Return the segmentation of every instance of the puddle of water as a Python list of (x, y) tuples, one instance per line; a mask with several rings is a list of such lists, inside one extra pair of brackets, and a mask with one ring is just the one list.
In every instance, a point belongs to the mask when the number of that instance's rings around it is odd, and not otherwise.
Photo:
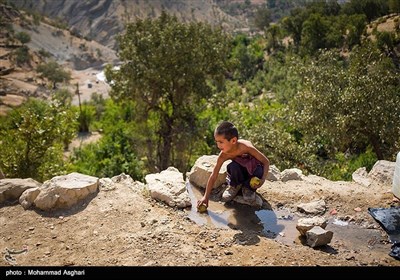
[(189, 183), (186, 184), (188, 192), (192, 205), (190, 209), (186, 210), (189, 218), (197, 224), (202, 225), (206, 224), (209, 225), (211, 224), (219, 228), (228, 228), (228, 224), (229, 216), (230, 215), (229, 211), (225, 211), (225, 207), (219, 203), (209, 200), (209, 206), (207, 212), (203, 213), (199, 213), (196, 206), (198, 201), (203, 195), (199, 189), (193, 186)]
[(356, 251), (363, 250), (369, 251), (378, 257), (386, 257), (390, 250), (391, 244), (386, 242), (387, 238), (380, 230), (374, 229), (367, 229), (356, 225), (350, 224), (344, 226), (342, 225), (338, 225), (330, 221), (325, 229), (334, 232), (331, 244), (339, 242), (349, 249)]
[(349, 223), (348, 222), (337, 219), (333, 219), (333, 222), (332, 223), (339, 226), (347, 226)]
[[(232, 228), (242, 230), (252, 230), (268, 238), (274, 239), (288, 245), (295, 243), (305, 245), (304, 238), (301, 238), (296, 226), (299, 216), (296, 215), (285, 209), (271, 210), (266, 209), (258, 210), (248, 206), (235, 203), (222, 203), (210, 200), (207, 213), (201, 213), (197, 212), (197, 200), (201, 198), (204, 191), (187, 183), (187, 189), (193, 206), (189, 209), (185, 210), (189, 218), (196, 223), (200, 225), (212, 225), (219, 228)], [(333, 238), (328, 247), (324, 248), (330, 252), (335, 252), (335, 248), (329, 246), (338, 242), (339, 242), (349, 249), (356, 251), (361, 248), (368, 249), (379, 256), (384, 257), (389, 253), (390, 244), (381, 243), (385, 238), (379, 230), (373, 229), (366, 229), (359, 226), (335, 219), (328, 220), (326, 229), (333, 232)]]
[(296, 227), (298, 217), (288, 211), (289, 210), (281, 209), (279, 210), (262, 210), (256, 211), (256, 214), (260, 220), (263, 226), (263, 232), (265, 235), (267, 237), (275, 239), (284, 243), (294, 243), (297, 239), (298, 241), (299, 233)]
[(286, 243), (293, 243), (298, 236), (298, 232), (295, 226), (298, 218), (286, 210), (279, 210), (275, 211), (263, 209), (258, 211), (254, 208), (250, 207), (246, 205), (234, 204), (229, 203), (225, 204), (210, 200), (208, 209), (206, 213), (201, 213), (197, 212), (197, 200), (201, 198), (204, 192), (188, 183), (187, 184), (187, 190), (193, 206), (190, 209), (186, 210), (189, 218), (196, 223), (200, 225), (206, 224), (221, 228), (250, 229), (261, 233), (269, 238), (276, 239)]

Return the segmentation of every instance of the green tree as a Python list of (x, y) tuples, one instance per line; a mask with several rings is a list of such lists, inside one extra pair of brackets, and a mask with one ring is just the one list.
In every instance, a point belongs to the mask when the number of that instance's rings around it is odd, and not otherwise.
[(377, 48), (376, 45), (369, 41), (355, 49), (350, 59), (350, 66), (348, 72), (348, 86), (344, 92), (341, 101), (341, 106), (346, 119), (347, 132), (352, 134), (353, 139), (360, 139), (364, 138), (372, 147), (376, 155), (379, 160), (383, 159), (394, 160), (394, 155), (400, 148), (400, 90), (400, 74), (398, 68), (396, 68), (392, 60)]
[(298, 8), (296, 8), (292, 10), (291, 9), (290, 16), (284, 17), (281, 21), (282, 28), (290, 35), (292, 36), (294, 45), (295, 47), (299, 47), (300, 45), (302, 33), (303, 23), (308, 18), (308, 14), (304, 9)]
[(0, 167), (5, 173), (7, 177), (14, 178), (33, 178), (40, 181), (43, 181), (64, 171), (63, 160), (63, 146), (66, 141), (70, 142), (76, 131), (76, 115), (71, 111), (65, 110), (56, 103), (49, 105), (44, 101), (31, 99), (19, 108), (11, 111), (2, 124), (0, 131), (0, 135), (2, 150), (0, 154)]
[(281, 41), (282, 31), (278, 24), (275, 24), (270, 26), (266, 29), (266, 37), (268, 41), (267, 48), (270, 52), (275, 50), (279, 47), (281, 46), (280, 39)]
[(143, 162), (138, 159), (134, 151), (135, 146), (130, 135), (131, 133), (127, 123), (119, 122), (114, 125), (114, 128), (106, 134), (102, 136), (98, 143), (92, 143), (75, 150), (71, 159), (72, 164), (71, 170), (94, 176), (103, 177), (112, 177), (123, 173), (128, 174), (135, 180), (142, 180), (144, 175)]
[(52, 99), (59, 103), (59, 104), (68, 108), (70, 107), (72, 103), (73, 95), (68, 89), (64, 88), (62, 89), (60, 89), (54, 92)]
[(60, 65), (56, 62), (55, 61), (51, 61), (49, 62), (44, 64), (40, 64), (37, 68), (37, 72), (41, 73), (41, 76), (49, 80), (53, 85), (53, 89), (56, 89), (56, 84), (59, 82), (68, 82), (71, 78), (71, 73), (62, 69)]
[(328, 31), (328, 23), (326, 19), (319, 14), (311, 14), (308, 19), (304, 21), (302, 30), (301, 39), (301, 44), (303, 52), (311, 54), (315, 53), (318, 49), (323, 48), (326, 46), (325, 38)]
[(22, 65), (30, 62), (31, 57), (29, 53), (29, 48), (26, 46), (21, 46), (15, 50), (15, 60), (18, 65)]
[(389, 12), (392, 13), (399, 13), (400, 11), (400, 1), (396, 0), (389, 0), (388, 3)]
[(361, 43), (361, 38), (363, 33), (366, 28), (366, 26), (367, 20), (365, 15), (361, 14), (354, 14), (356, 15), (351, 15), (347, 17), (347, 19), (346, 28), (347, 32), (345, 36), (345, 41), (349, 49), (352, 49), (353, 46), (358, 45)]
[(231, 61), (233, 68), (233, 77), (238, 80), (242, 84), (249, 80), (253, 78), (257, 71), (261, 69), (264, 55), (262, 44), (260, 44), (258, 38), (249, 39), (244, 35), (237, 35), (234, 41), (234, 45), (231, 56)]
[[(185, 168), (170, 160), (181, 151), (187, 151), (198, 139), (202, 139), (202, 129), (199, 128), (198, 115), (205, 108), (205, 101), (212, 95), (211, 86), (212, 82), (222, 85), (222, 81), (226, 72), (227, 57), (230, 53), (228, 37), (221, 30), (212, 28), (208, 24), (200, 23), (183, 24), (178, 21), (176, 17), (170, 16), (163, 12), (159, 18), (142, 20), (127, 24), (125, 33), (118, 38), (119, 46), (119, 57), (123, 63), (119, 70), (113, 70), (109, 66), (106, 71), (106, 77), (112, 84), (111, 97), (121, 100), (131, 99), (136, 102), (135, 120), (144, 128), (141, 132), (147, 138), (142, 147), (147, 147), (150, 160), (155, 158), (155, 165), (152, 170), (156, 167), (162, 170), (173, 164), (178, 168)], [(182, 135), (188, 138), (182, 139)]]
[(311, 141), (316, 137), (320, 137), (326, 149), (332, 155), (338, 151), (355, 150), (359, 153), (364, 152), (367, 146), (371, 146), (378, 159), (394, 159), (394, 153), (400, 149), (400, 115), (399, 74), (391, 59), (387, 57), (371, 42), (367, 42), (355, 48), (350, 57), (349, 66), (345, 67), (343, 61), (338, 54), (331, 51), (323, 53), (319, 58), (300, 70), (304, 78), (303, 90), (293, 99), (292, 118), (303, 133), (306, 141)]
[(15, 34), (15, 38), (21, 42), (22, 44), (22, 46), (15, 50), (15, 60), (17, 64), (21, 66), (22, 65), (30, 62), (31, 57), (29, 53), (29, 48), (25, 44), (31, 41), (31, 38), (29, 34), (25, 32), (22, 31)]
[(257, 10), (254, 17), (254, 24), (259, 30), (263, 30), (268, 27), (271, 21), (271, 13), (267, 8), (263, 7), (258, 9)]
[(364, 14), (369, 22), (370, 22), (376, 18), (387, 14), (389, 10), (388, 4), (388, 0), (351, 0), (344, 4), (341, 12), (349, 15), (356, 14)]

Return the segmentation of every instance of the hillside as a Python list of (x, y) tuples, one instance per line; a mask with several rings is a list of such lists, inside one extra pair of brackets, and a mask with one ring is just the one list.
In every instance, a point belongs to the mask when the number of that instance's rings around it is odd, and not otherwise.
[[(95, 41), (77, 37), (67, 30), (60, 29), (48, 23), (50, 19), (45, 19), (34, 25), (34, 18), (26, 13), (0, 3), (0, 13), (2, 17), (2, 24), (7, 27), (0, 32), (0, 54), (1, 58), (0, 71), (0, 115), (4, 115), (11, 109), (21, 104), (29, 97), (39, 97), (45, 99), (50, 97), (51, 92), (46, 83), (36, 71), (38, 65), (46, 62), (46, 58), (54, 60), (70, 73), (72, 78), (69, 85), (60, 85), (61, 88), (67, 86), (71, 92), (75, 92), (77, 82), (82, 96), (82, 101), (90, 99), (90, 95), (95, 92), (108, 97), (109, 86), (103, 81), (99, 81), (96, 76), (101, 71), (104, 64), (114, 64), (118, 62), (115, 51)], [(22, 45), (15, 39), (16, 33), (27, 33), (30, 37), (30, 41), (26, 45), (29, 50), (30, 62), (21, 64), (16, 63), (16, 52)], [(77, 96), (74, 96), (74, 104), (78, 105)]]
[(129, 1), (95, 0), (82, 1), (78, 0), (54, 0), (50, 1), (40, 0), (16, 0), (11, 2), (17, 7), (30, 11), (46, 15), (51, 18), (56, 18), (60, 21), (85, 38), (92, 39), (108, 47), (115, 48), (115, 35), (123, 31), (125, 22), (137, 19), (141, 19), (158, 17), (162, 11), (175, 15), (179, 19), (184, 22), (194, 21), (206, 22), (216, 26), (221, 26), (229, 30), (246, 27), (246, 24), (231, 16), (225, 13), (211, 0), (192, 0), (188, 1), (184, 0), (173, 1), (165, 0), (157, 0), (147, 1), (143, 0)]

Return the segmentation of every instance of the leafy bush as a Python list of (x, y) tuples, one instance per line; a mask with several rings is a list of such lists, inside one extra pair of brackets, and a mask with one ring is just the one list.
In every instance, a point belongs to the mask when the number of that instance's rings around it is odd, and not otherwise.
[(137, 158), (134, 150), (136, 148), (126, 124), (120, 122), (114, 126), (114, 129), (103, 136), (98, 143), (90, 144), (79, 149), (75, 149), (71, 158), (71, 164), (69, 170), (100, 177), (110, 177), (118, 175), (122, 173), (128, 174), (135, 180), (142, 180), (145, 174), (143, 161)]
[(48, 104), (44, 101), (30, 99), (25, 104), (9, 113), (0, 129), (0, 137), (2, 150), (0, 154), (0, 167), (4, 172), (6, 177), (15, 178), (32, 178), (41, 181), (48, 179), (65, 171), (63, 159), (63, 147), (65, 142), (70, 142), (76, 131), (75, 114), (58, 106), (57, 104)]
[(17, 64), (17, 65), (21, 65), (26, 64), (30, 62), (31, 57), (29, 53), (29, 49), (27, 46), (23, 46), (15, 50), (15, 60)]
[(15, 34), (15, 38), (21, 42), (23, 44), (25, 44), (31, 41), (31, 38), (29, 34), (25, 32), (19, 32)]

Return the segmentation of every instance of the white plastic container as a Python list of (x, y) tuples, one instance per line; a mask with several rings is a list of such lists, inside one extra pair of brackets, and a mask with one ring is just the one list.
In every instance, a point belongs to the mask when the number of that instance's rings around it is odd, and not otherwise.
[(400, 199), (400, 151), (397, 155), (395, 167), (395, 170), (393, 180), (393, 184), (392, 191), (395, 196)]

